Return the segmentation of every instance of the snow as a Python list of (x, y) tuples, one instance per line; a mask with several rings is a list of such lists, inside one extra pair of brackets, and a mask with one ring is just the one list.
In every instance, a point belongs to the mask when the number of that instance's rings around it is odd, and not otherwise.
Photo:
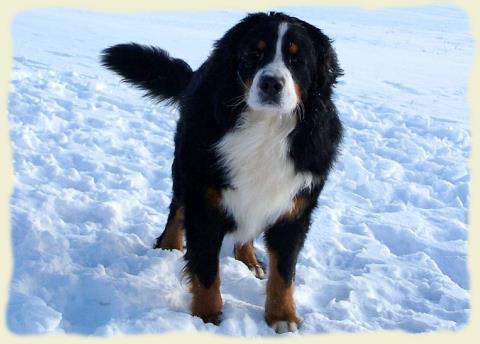
[[(165, 223), (171, 188), (170, 169), (177, 112), (141, 97), (141, 92), (119, 82), (119, 78), (99, 66), (99, 52), (107, 46), (131, 41), (161, 46), (196, 67), (207, 57), (213, 41), (245, 15), (241, 12), (159, 13), (116, 14), (66, 9), (45, 9), (18, 13), (12, 24), (14, 49), (9, 99), (9, 120), (14, 160), (15, 181), (11, 204), (12, 239), (14, 262), (7, 313), (8, 328), (15, 333), (73, 333), (101, 336), (129, 333), (154, 333), (197, 330), (233, 336), (275, 336), (262, 317), (266, 281), (256, 279), (246, 266), (232, 258), (232, 240), (226, 240), (221, 253), (221, 288), (224, 300), (223, 321), (219, 326), (205, 323), (188, 313), (190, 297), (186, 283), (181, 277), (182, 253), (151, 249)], [(469, 277), (466, 265), (470, 138), (466, 96), (468, 75), (473, 55), (473, 43), (465, 12), (451, 6), (429, 6), (368, 11), (350, 8), (300, 7), (283, 9), (321, 27), (333, 39), (345, 74), (337, 88), (336, 100), (346, 131), (342, 154), (322, 194), (306, 244), (298, 259), (295, 298), (302, 323), (298, 334), (396, 329), (412, 332), (462, 329), (469, 317)], [(258, 256), (265, 262), (267, 256), (261, 239), (256, 240)]]

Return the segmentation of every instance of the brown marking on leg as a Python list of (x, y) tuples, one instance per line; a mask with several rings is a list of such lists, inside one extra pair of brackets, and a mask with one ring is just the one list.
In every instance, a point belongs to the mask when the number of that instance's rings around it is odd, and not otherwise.
[(168, 249), (170, 250), (175, 249), (183, 251), (184, 245), (183, 239), (184, 237), (184, 212), (183, 207), (179, 207), (176, 211), (174, 217), (167, 223), (161, 242), (159, 246), (162, 249)]
[(290, 210), (280, 216), (279, 220), (293, 220), (300, 216), (307, 207), (309, 203), (307, 199), (305, 197), (301, 196), (295, 196), (292, 207)]
[(234, 247), (234, 254), (236, 259), (242, 262), (254, 273), (256, 277), (261, 279), (265, 276), (265, 271), (259, 263), (256, 257), (253, 243), (253, 239), (243, 244), (236, 243)]
[(253, 266), (258, 263), (255, 255), (253, 243), (253, 239), (243, 244), (237, 243), (236, 243), (234, 247), (235, 258), (241, 261), (250, 267)]
[(222, 300), (220, 290), (220, 280), (218, 272), (212, 284), (212, 285), (207, 288), (203, 286), (196, 275), (191, 275), (191, 280), (190, 291), (192, 294), (191, 315), (198, 316), (206, 323), (210, 323), (219, 324), (222, 306)]
[(286, 321), (287, 331), (295, 325), (295, 330), (300, 321), (296, 314), (296, 310), (293, 295), (293, 281), (287, 283), (283, 278), (278, 271), (278, 256), (273, 252), (269, 250), (269, 275), (267, 283), (265, 311), (265, 318), (268, 324), (273, 327), (278, 331), (277, 323)]
[(221, 193), (218, 189), (211, 187), (210, 186), (207, 190), (206, 194), (206, 198), (209, 205), (214, 209), (220, 209), (221, 205), (221, 199), (222, 201)]

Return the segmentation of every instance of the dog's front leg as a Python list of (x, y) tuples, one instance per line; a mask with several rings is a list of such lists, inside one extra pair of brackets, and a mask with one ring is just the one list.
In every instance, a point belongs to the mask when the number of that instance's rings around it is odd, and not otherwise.
[(212, 282), (206, 285), (200, 279), (198, 274), (191, 274), (191, 280), (190, 291), (192, 294), (192, 298), (191, 311), (192, 315), (199, 316), (206, 323), (213, 323), (217, 325), (220, 323), (221, 310), (223, 303), (220, 291), (220, 280), (218, 270)]
[(219, 263), (219, 254), (224, 236), (227, 229), (225, 220), (211, 201), (210, 193), (207, 193), (207, 203), (202, 199), (195, 199), (193, 205), (187, 202), (185, 205), (185, 229), (187, 249), (185, 255), (186, 263), (186, 272), (190, 280), (190, 291), (192, 294), (191, 315), (199, 316), (205, 322), (217, 324), (220, 322), (220, 318), (222, 306), (222, 300), (220, 290)]
[(265, 239), (268, 250), (269, 259), (265, 309), (265, 320), (277, 333), (292, 332), (296, 331), (300, 323), (300, 319), (297, 317), (295, 303), (293, 298), (295, 267), (299, 251), (302, 248), (308, 228), (308, 221), (297, 221), (283, 221), (270, 228), (265, 234)]

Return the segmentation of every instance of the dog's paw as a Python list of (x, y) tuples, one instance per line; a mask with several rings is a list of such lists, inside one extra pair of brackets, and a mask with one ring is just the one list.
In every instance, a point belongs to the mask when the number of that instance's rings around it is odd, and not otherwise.
[(264, 279), (266, 276), (266, 272), (264, 266), (260, 264), (256, 264), (252, 266), (249, 266), (250, 271), (258, 278), (260, 279)]
[(222, 316), (223, 312), (219, 312), (221, 313), (211, 314), (207, 314), (209, 315), (204, 314), (200, 315), (201, 314), (196, 314), (193, 316), (197, 316), (201, 318), (204, 323), (211, 323), (218, 326), (221, 322), (222, 320)]
[(294, 321), (278, 321), (271, 324), (272, 329), (277, 333), (280, 334), (288, 332), (296, 332), (298, 329), (298, 324)]

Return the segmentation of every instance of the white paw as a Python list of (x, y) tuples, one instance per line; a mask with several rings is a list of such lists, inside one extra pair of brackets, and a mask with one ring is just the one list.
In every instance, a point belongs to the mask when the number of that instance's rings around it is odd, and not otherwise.
[(275, 330), (276, 333), (280, 334), (288, 332), (293, 332), (297, 331), (298, 327), (295, 321), (278, 321), (274, 323), (273, 323), (271, 327)]
[(249, 268), (252, 273), (258, 278), (260, 279), (264, 279), (266, 274), (265, 273), (264, 269), (259, 265), (258, 264), (254, 266), (252, 266)]

